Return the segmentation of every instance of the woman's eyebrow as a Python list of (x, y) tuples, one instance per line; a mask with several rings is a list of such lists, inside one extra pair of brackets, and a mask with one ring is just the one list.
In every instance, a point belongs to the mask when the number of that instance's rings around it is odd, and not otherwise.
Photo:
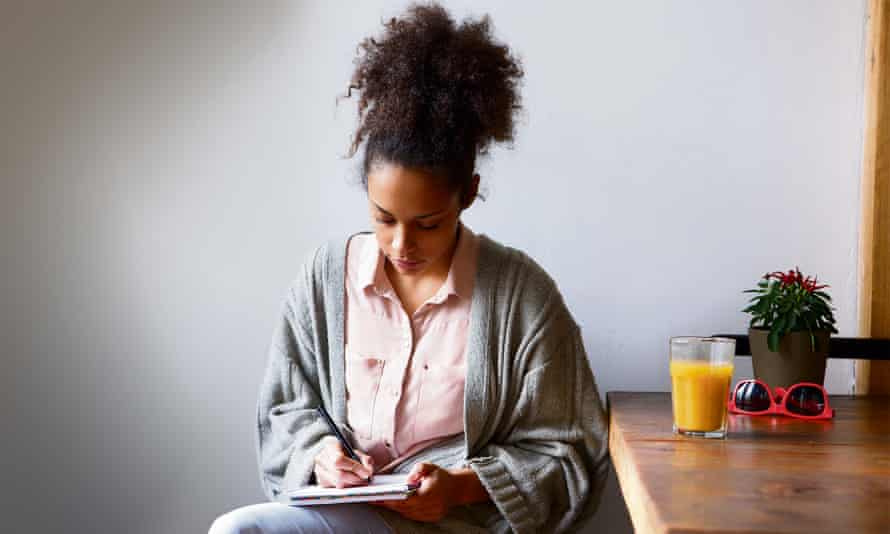
[[(421, 219), (428, 218), (433, 216), (438, 215), (447, 211), (447, 208), (438, 211), (422, 215), (415, 217), (415, 219)], [(372, 202), (377, 209), (383, 213), (391, 217), (395, 217), (391, 213), (381, 207), (372, 201)]]

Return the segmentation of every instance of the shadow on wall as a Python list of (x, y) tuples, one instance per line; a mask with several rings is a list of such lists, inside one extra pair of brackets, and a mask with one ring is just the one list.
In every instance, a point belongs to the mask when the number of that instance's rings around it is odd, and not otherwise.
[[(2, 334), (4, 365), (2, 374), (4, 436), (0, 450), (6, 467), (2, 495), (6, 508), (17, 512), (4, 519), (5, 532), (192, 532), (205, 530), (218, 507), (205, 496), (221, 466), (199, 421), (219, 418), (222, 406), (203, 394), (200, 375), (184, 376), (183, 365), (199, 351), (216, 347), (179, 346), (165, 324), (149, 315), (150, 299), (172, 287), (148, 265), (135, 266), (133, 250), (169, 247), (178, 236), (135, 232), (134, 218), (149, 215), (143, 204), (188, 178), (170, 171), (184, 125), (201, 122), (202, 111), (249, 69), (252, 60), (296, 13), (300, 4), (284, 1), (219, 5), (206, 2), (33, 2), (5, 4), (0, 29), (0, 63), (4, 64), (0, 103), (4, 134), (0, 134), (2, 238), (4, 244)], [(197, 310), (166, 309), (170, 322)]]

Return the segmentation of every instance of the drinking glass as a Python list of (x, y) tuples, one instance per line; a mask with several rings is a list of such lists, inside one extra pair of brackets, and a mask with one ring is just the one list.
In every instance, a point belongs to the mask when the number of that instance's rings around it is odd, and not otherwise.
[(670, 371), (672, 382), (673, 432), (686, 436), (723, 439), (726, 435), (728, 394), (733, 371), (733, 362), (735, 351), (735, 340), (726, 338), (682, 336), (670, 338)]

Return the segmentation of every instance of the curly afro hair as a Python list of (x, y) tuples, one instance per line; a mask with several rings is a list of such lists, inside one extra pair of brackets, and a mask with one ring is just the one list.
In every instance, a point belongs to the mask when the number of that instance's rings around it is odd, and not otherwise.
[(513, 142), (514, 114), (520, 107), (519, 85), (524, 74), (520, 62), (505, 45), (493, 39), (490, 19), (487, 15), (478, 20), (466, 20), (457, 26), (446, 10), (437, 4), (422, 5), (414, 4), (401, 17), (385, 22), (383, 36), (366, 38), (360, 43), (355, 61), (356, 66), (346, 97), (357, 89), (359, 122), (348, 156), (354, 156), (362, 143), (366, 142), (362, 170), (362, 183), (367, 189), (367, 176), (372, 165), (383, 162), (423, 169), (447, 179), (450, 186), (462, 191), (472, 181), (477, 155), (486, 153), (492, 142)]

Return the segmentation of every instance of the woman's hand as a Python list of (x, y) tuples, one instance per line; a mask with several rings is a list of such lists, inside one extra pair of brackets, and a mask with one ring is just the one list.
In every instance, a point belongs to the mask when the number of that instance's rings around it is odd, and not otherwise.
[(408, 477), (408, 482), (421, 484), (415, 494), (402, 501), (382, 501), (373, 504), (393, 510), (410, 519), (425, 522), (436, 522), (445, 517), (450, 509), (458, 503), (460, 481), (457, 476), (448, 470), (429, 463), (419, 463), (414, 466)]
[(362, 460), (360, 464), (345, 454), (339, 441), (333, 437), (328, 437), (324, 439), (325, 445), (320, 453), (316, 456), (314, 471), (318, 485), (324, 487), (334, 487), (341, 488), (355, 486), (366, 485), (374, 470), (373, 459), (365, 453), (356, 450), (356, 454)]

